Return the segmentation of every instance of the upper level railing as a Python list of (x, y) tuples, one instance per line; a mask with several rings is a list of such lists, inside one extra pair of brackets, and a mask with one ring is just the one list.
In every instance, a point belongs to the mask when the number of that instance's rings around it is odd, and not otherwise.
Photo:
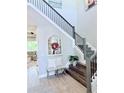
[(59, 13), (48, 3), (44, 0), (27, 0), (27, 2), (32, 4), (33, 5), (40, 11), (55, 23), (62, 29), (67, 32), (70, 36), (74, 37), (74, 30), (75, 30), (74, 26), (71, 25), (64, 17), (59, 14), (61, 13)]

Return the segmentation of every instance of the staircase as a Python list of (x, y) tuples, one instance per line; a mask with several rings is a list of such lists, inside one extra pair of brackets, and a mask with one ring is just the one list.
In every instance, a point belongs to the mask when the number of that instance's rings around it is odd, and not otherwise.
[[(87, 51), (86, 56), (91, 57), (94, 53), (94, 51), (87, 45), (85, 45), (86, 47), (86, 53)], [(78, 46), (83, 52), (84, 54), (84, 45), (79, 45)]]
[(86, 66), (82, 65), (81, 63), (77, 63), (76, 66), (69, 65), (71, 66), (68, 67), (70, 68), (66, 70), (66, 72), (79, 82), (86, 87), (87, 86), (86, 83)]
[[(66, 69), (66, 72), (70, 75), (80, 83), (86, 87), (87, 87), (86, 78), (86, 65), (83, 64), (78, 62), (76, 65), (76, 66), (69, 65), (69, 69)], [(96, 76), (97, 74), (96, 75), (95, 73), (97, 69), (97, 64), (92, 62), (91, 63), (91, 73), (92, 73), (91, 77), (92, 79), (90, 80), (94, 79), (95, 79), (94, 73)]]
[(90, 48), (88, 44), (86, 44), (86, 38), (82, 38), (80, 35), (75, 32), (75, 27), (73, 26), (61, 15), (50, 5), (44, 0), (27, 0), (28, 4), (29, 5), (34, 7), (43, 14), (56, 24), (57, 26), (70, 35), (75, 41), (75, 45), (78, 46), (84, 55), (84, 59), (86, 60), (86, 65), (80, 64), (82, 63), (76, 63), (78, 64), (74, 67), (70, 65), (69, 68), (68, 70), (67, 68), (67, 71), (71, 76), (77, 80), (86, 87), (87, 87), (87, 93), (92, 93), (91, 88), (91, 82), (94, 77), (94, 73), (96, 73), (97, 69), (97, 58), (96, 51), (92, 50), (91, 47)]

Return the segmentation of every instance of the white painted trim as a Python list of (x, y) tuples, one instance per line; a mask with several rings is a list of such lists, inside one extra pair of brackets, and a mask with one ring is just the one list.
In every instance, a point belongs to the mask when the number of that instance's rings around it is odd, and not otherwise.
[(46, 74), (40, 75), (39, 74), (39, 79), (47, 77), (47, 72)]
[(94, 80), (93, 78), (93, 80), (91, 84), (92, 93), (97, 93), (97, 75)]
[(86, 42), (86, 44), (90, 47), (92, 48), (90, 49), (96, 52), (96, 48), (92, 46), (89, 42)]
[(80, 48), (75, 45), (75, 49), (83, 56), (84, 56), (83, 51), (82, 49), (82, 53), (80, 49), (78, 49)]
[(79, 56), (80, 54), (83, 60), (81, 60), (81, 63), (85, 65), (86, 63), (86, 59), (85, 61), (83, 51), (80, 50), (78, 46), (77, 48), (76, 44), (75, 47), (74, 47), (79, 54)]
[[(42, 75), (39, 75), (39, 79), (44, 78), (48, 77), (47, 76), (47, 73), (46, 73)], [(50, 73), (49, 71), (49, 76), (54, 75), (55, 75), (55, 72), (51, 71)]]
[(52, 55), (48, 54), (48, 57), (52, 57), (63, 56), (63, 54), (53, 54), (55, 55), (51, 54)]

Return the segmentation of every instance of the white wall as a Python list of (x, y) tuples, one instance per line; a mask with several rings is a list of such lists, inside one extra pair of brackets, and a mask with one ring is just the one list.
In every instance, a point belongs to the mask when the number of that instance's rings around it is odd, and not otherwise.
[(85, 11), (84, 0), (74, 0), (77, 1), (77, 26), (78, 30), (77, 31), (82, 37), (86, 37), (86, 39), (90, 44), (96, 48), (97, 48), (97, 6), (92, 7), (92, 8), (87, 11)]
[[(39, 73), (44, 74), (46, 73), (46, 69), (47, 63), (49, 58), (52, 58), (48, 56), (48, 38), (52, 36), (53, 35), (57, 35), (61, 40), (62, 52), (63, 62), (66, 64), (68, 61), (68, 56), (74, 53), (72, 52), (74, 51), (72, 45), (73, 47), (73, 41), (63, 34), (61, 33), (63, 32), (61, 32), (53, 26), (47, 25), (47, 27), (39, 27), (39, 32), (38, 30), (39, 35), (38, 38), (39, 36), (38, 42), (39, 40), (38, 47), (39, 45), (38, 52), (38, 59), (39, 57), (38, 62), (41, 64), (39, 64), (41, 69), (40, 70), (41, 72)], [(54, 57), (55, 59), (57, 58), (55, 57)]]
[(30, 25), (36, 25), (37, 27), (37, 31), (38, 35), (37, 33), (38, 41), (38, 59), (39, 69), (39, 73), (41, 76), (45, 74), (46, 74), (46, 69), (49, 56), (48, 55), (48, 38), (52, 36), (53, 35), (58, 35), (61, 39), (62, 46), (62, 50), (63, 62), (66, 63), (68, 62), (68, 56), (74, 54), (74, 50), (73, 49), (74, 43), (72, 39), (73, 38), (68, 37), (64, 34), (57, 28), (56, 29), (55, 25), (51, 24), (47, 19), (42, 16), (30, 7), (28, 7), (28, 15), (27, 24)]

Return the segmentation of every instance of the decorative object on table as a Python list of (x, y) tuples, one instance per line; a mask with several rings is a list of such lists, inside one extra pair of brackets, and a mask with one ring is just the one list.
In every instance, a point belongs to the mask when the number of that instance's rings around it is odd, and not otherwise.
[(72, 65), (75, 66), (76, 66), (77, 62), (79, 59), (79, 57), (75, 55), (76, 56), (71, 55), (70, 57), (69, 55), (69, 60)]
[(50, 55), (61, 54), (61, 42), (60, 38), (56, 35), (51, 36), (48, 40), (48, 54)]
[(91, 8), (96, 5), (97, 1), (98, 0), (85, 0), (85, 7), (86, 11), (90, 9)]

